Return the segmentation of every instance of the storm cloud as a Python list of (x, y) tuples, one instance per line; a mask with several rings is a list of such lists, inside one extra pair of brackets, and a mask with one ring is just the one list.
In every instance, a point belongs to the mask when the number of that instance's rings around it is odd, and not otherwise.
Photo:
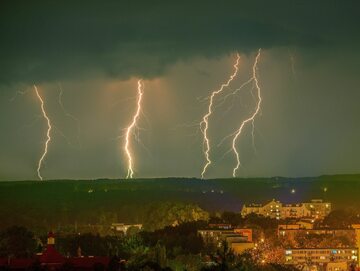
[[(255, 122), (255, 152), (252, 146), (251, 131), (246, 130), (237, 143), (243, 167), (239, 172), (239, 177), (274, 176), (311, 176), (323, 174), (358, 173), (360, 169), (360, 107), (359, 74), (360, 52), (359, 15), (360, 1), (330, 0), (306, 1), (302, 0), (224, 1), (13, 1), (0, 2), (0, 180), (37, 179), (36, 167), (44, 145), (46, 126), (33, 90), (34, 82), (38, 86), (53, 124), (52, 139), (42, 172), (45, 179), (72, 178), (117, 178), (126, 176), (126, 158), (123, 152), (123, 133), (134, 112), (137, 79), (143, 78), (145, 87), (143, 109), (144, 114), (139, 120), (141, 144), (134, 140), (133, 148), (136, 177), (199, 176), (204, 160), (198, 122), (207, 110), (207, 96), (231, 75), (236, 51), (241, 55), (238, 77), (226, 91), (228, 93), (249, 78), (256, 52), (262, 47), (262, 53), (258, 71), (263, 100), (261, 111)], [(254, 107), (254, 101), (250, 89), (245, 89), (221, 106), (217, 103), (208, 128), (212, 146), (210, 154), (213, 162), (206, 177), (231, 177), (234, 160), (229, 139), (217, 147), (222, 139), (233, 132)], [(59, 103), (59, 82), (63, 89), (62, 101), (67, 110), (78, 119), (79, 126), (65, 114)]]
[(221, 57), (235, 51), (249, 53), (260, 47), (265, 48), (284, 46), (298, 47), (307, 49), (317, 47), (331, 47), (356, 48), (359, 43), (359, 17), (357, 13), (360, 7), (359, 1), (337, 1), (333, 0), (319, 1), (241, 1), (232, 1), (44, 1), (1, 1), (0, 30), (1, 41), (0, 46), (0, 83), (29, 82), (40, 82), (84, 77), (96, 74), (124, 79), (134, 76), (152, 78), (162, 74), (164, 70), (178, 61), (195, 57)]

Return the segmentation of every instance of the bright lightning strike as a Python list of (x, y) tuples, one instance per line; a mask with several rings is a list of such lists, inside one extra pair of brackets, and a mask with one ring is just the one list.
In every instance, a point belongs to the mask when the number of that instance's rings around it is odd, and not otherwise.
[(40, 180), (43, 180), (43, 178), (41, 174), (41, 168), (46, 155), (48, 151), (48, 146), (51, 140), (51, 128), (52, 130), (51, 122), (46, 112), (44, 105), (44, 101), (40, 94), (39, 93), (37, 88), (35, 84), (34, 87), (37, 97), (39, 100), (41, 104), (41, 108), (42, 114), (45, 119), (47, 123), (47, 132), (46, 134), (47, 138), (45, 144), (43, 153), (38, 163), (37, 173)]
[(228, 87), (229, 85), (233, 80), (236, 76), (238, 72), (238, 67), (240, 58), (239, 54), (237, 54), (237, 58), (235, 64), (233, 65), (234, 69), (234, 71), (226, 83), (223, 83), (219, 89), (215, 91), (213, 91), (210, 97), (209, 101), (208, 110), (206, 114), (204, 115), (202, 120), (200, 123), (200, 129), (203, 135), (204, 154), (206, 161), (206, 162), (201, 173), (201, 177), (203, 180), (205, 174), (208, 167), (211, 163), (209, 152), (210, 152), (210, 141), (208, 135), (209, 122), (208, 121), (212, 113), (213, 105), (214, 98), (224, 90), (224, 88)]
[(132, 121), (126, 130), (125, 144), (124, 148), (128, 161), (128, 167), (126, 179), (133, 178), (134, 171), (133, 168), (133, 157), (130, 148), (130, 135), (135, 132), (133, 131), (137, 126), (137, 122), (141, 112), (141, 108), (143, 93), (143, 84), (141, 79), (139, 80), (138, 81), (138, 89), (137, 87), (138, 92), (137, 99), (137, 108), (134, 116), (133, 117)]
[[(235, 154), (237, 163), (233, 170), (233, 177), (236, 177), (236, 173), (241, 164), (240, 160), (239, 153), (236, 147), (236, 142), (238, 138), (241, 134), (244, 127), (247, 123), (252, 122), (253, 128), (254, 130), (254, 120), (258, 113), (259, 113), (261, 106), (262, 99), (261, 95), (261, 91), (258, 80), (257, 75), (257, 67), (261, 54), (261, 49), (259, 49), (257, 54), (255, 60), (252, 70), (252, 78), (255, 84), (255, 87), (257, 91), (257, 99), (258, 101), (255, 110), (250, 117), (244, 120), (239, 127), (239, 129), (233, 134), (234, 136), (232, 143), (232, 148)], [(254, 136), (254, 132), (252, 132), (252, 136)], [(253, 137), (253, 141), (254, 143), (254, 139)]]

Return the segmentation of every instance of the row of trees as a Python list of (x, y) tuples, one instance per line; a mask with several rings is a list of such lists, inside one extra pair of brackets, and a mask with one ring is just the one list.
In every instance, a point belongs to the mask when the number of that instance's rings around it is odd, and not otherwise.
[[(111, 234), (105, 236), (89, 233), (76, 234), (72, 233), (66, 234), (62, 233), (56, 240), (56, 247), (60, 253), (67, 256), (92, 255), (113, 257), (114, 261), (114, 266), (118, 266), (120, 258), (126, 260), (126, 264), (122, 265), (122, 270), (141, 270), (146, 267), (150, 270), (183, 270), (287, 270), (281, 264), (283, 260), (283, 248), (289, 246), (293, 247), (346, 246), (353, 246), (354, 236), (344, 235), (330, 237), (327, 235), (297, 234), (290, 244), (287, 240), (282, 240), (277, 237), (277, 224), (285, 222), (256, 215), (250, 215), (244, 218), (240, 214), (228, 212), (211, 216), (199, 208), (193, 205), (180, 205), (167, 203), (159, 210), (154, 210), (149, 214), (156, 226), (148, 227), (149, 230), (124, 236)], [(209, 223), (227, 223), (241, 227), (250, 227), (254, 229), (254, 237), (258, 243), (256, 249), (240, 256), (234, 255), (225, 242), (220, 248), (213, 245), (204, 243), (197, 233), (198, 229), (206, 228)], [(37, 252), (41, 251), (46, 239), (46, 234), (35, 235), (25, 228), (16, 226), (0, 231), (0, 257), (31, 257)], [(352, 213), (333, 211), (324, 221), (322, 225), (343, 226), (340, 222), (336, 222), (339, 217), (349, 222), (356, 222), (357, 216)]]
[[(207, 223), (203, 221), (195, 222), (183, 223), (174, 227), (167, 227), (163, 229), (152, 232), (145, 232), (129, 236), (110, 236), (102, 237), (99, 235), (88, 234), (63, 236), (56, 239), (56, 247), (63, 255), (72, 256), (88, 255), (108, 256), (112, 259), (108, 270), (204, 270), (247, 270), (246, 268), (251, 268), (249, 270), (284, 270), (282, 269), (264, 269), (270, 267), (261, 263), (252, 255), (235, 256), (224, 241), (221, 248), (207, 247), (196, 233), (198, 228), (203, 228)], [(0, 245), (1, 257), (33, 257), (35, 253), (41, 251), (41, 244), (44, 242), (45, 236), (39, 237), (35, 237), (33, 233), (22, 227), (12, 227), (0, 233)], [(64, 266), (64, 270), (72, 270), (72, 266)], [(35, 265), (33, 270), (38, 270)], [(97, 267), (99, 271), (101, 271), (101, 267)]]

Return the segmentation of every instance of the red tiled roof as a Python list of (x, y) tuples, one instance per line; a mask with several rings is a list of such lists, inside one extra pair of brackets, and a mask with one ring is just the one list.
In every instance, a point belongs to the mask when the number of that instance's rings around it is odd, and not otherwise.
[(41, 263), (52, 264), (61, 264), (65, 262), (65, 258), (58, 252), (55, 249), (53, 245), (48, 245), (45, 251), (42, 255), (39, 256), (39, 260)]
[[(66, 258), (57, 251), (52, 243), (48, 244), (44, 253), (36, 257), (28, 259), (29, 258), (12, 258), (9, 262), (8, 258), (0, 258), (0, 266), (8, 266), (13, 269), (26, 269), (37, 261), (41, 264), (46, 265), (61, 265), (65, 263), (70, 263), (75, 267), (87, 269), (92, 269), (95, 264), (103, 264), (104, 266), (108, 266), (110, 260), (109, 257), (97, 257), (99, 256), (91, 257), (86, 257)], [(54, 238), (54, 235), (51, 231), (48, 236), (50, 238)]]

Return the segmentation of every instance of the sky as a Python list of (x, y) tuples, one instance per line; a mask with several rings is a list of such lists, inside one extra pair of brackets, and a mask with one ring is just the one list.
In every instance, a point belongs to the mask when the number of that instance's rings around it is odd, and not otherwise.
[(360, 79), (359, 72), (360, 58), (359, 1), (336, 1), (332, 0), (302, 1), (281, 0), (269, 1), (141, 1), (0, 1), (0, 180), (38, 180), (37, 166), (44, 149), (47, 128), (33, 85), (37, 85), (52, 124), (51, 139), (41, 172), (45, 179), (74, 179), (125, 178), (129, 161), (124, 153), (125, 132), (136, 110), (137, 81), (142, 78), (144, 87), (142, 110), (138, 120), (138, 127), (130, 137), (134, 166), (134, 177), (144, 178), (177, 176), (186, 177), (199, 177), (206, 161), (203, 152), (203, 136), (198, 124), (208, 111), (209, 95), (227, 81), (233, 72), (237, 52), (240, 56), (238, 73), (227, 89), (214, 100), (213, 114), (209, 118), (210, 157), (213, 163), (207, 169), (205, 178), (231, 177), (236, 161), (230, 136), (253, 111), (257, 103), (252, 84), (225, 100), (221, 100), (250, 78), (256, 54), (261, 47), (261, 56), (256, 70), (262, 97), (261, 109), (255, 119), (254, 142), (252, 138), (252, 125), (246, 125), (236, 144), (242, 164), (237, 173), (237, 177), (282, 176), (296, 177), (360, 172)]

